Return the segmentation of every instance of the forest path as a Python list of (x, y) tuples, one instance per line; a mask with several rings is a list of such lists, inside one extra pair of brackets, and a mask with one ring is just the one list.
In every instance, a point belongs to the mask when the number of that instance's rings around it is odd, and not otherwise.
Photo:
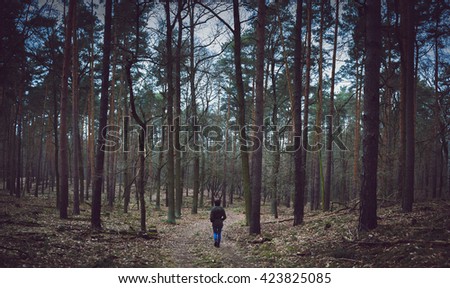
[(222, 234), (222, 240), (220, 248), (214, 247), (212, 227), (209, 218), (209, 211), (205, 210), (199, 211), (198, 215), (192, 215), (186, 210), (181, 219), (177, 219), (177, 225), (164, 225), (160, 230), (161, 236), (166, 239), (162, 243), (163, 255), (167, 255), (165, 261), (168, 267), (253, 267), (253, 263), (242, 249), (237, 243), (239, 239), (238, 235), (233, 235), (230, 228), (242, 225), (245, 219), (243, 214), (237, 212), (232, 209), (227, 209), (227, 218), (224, 223), (224, 228)]

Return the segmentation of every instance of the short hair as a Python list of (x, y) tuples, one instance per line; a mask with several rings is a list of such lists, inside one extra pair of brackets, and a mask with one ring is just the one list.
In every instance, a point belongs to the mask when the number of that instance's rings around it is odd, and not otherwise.
[(221, 202), (221, 200), (219, 199), (218, 199), (214, 200), (215, 207), (216, 206), (220, 206)]

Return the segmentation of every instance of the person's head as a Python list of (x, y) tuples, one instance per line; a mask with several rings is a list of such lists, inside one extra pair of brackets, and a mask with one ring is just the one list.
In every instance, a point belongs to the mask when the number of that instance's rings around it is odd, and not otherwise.
[(220, 206), (221, 204), (221, 200), (220, 199), (216, 199), (214, 202), (215, 206)]

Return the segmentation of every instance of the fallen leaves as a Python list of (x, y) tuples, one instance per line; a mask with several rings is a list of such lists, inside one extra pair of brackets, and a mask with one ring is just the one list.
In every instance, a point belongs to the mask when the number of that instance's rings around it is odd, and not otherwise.
[(212, 230), (209, 220), (209, 209), (200, 209), (198, 214), (191, 216), (189, 206), (183, 209), (183, 217), (177, 220), (177, 226), (165, 222), (166, 212), (149, 210), (148, 231), (140, 233), (139, 210), (133, 209), (126, 215), (119, 209), (104, 212), (102, 231), (93, 231), (90, 227), (90, 207), (83, 204), (82, 215), (72, 216), (67, 220), (60, 220), (56, 209), (49, 206), (53, 199), (27, 197), (18, 199), (0, 192), (0, 267), (7, 267), (449, 267), (450, 251), (449, 237), (450, 221), (450, 203), (443, 201), (416, 203), (414, 211), (408, 214), (402, 213), (398, 207), (391, 205), (379, 209), (379, 227), (367, 233), (356, 231), (358, 216), (356, 209), (340, 209), (334, 212), (307, 212), (303, 225), (292, 227), (292, 210), (284, 207), (279, 208), (279, 219), (273, 219), (268, 206), (262, 206), (262, 235), (249, 235), (248, 228), (242, 224), (245, 218), (240, 209), (241, 203), (227, 209), (227, 218), (223, 232), (223, 241), (220, 248), (213, 247)]

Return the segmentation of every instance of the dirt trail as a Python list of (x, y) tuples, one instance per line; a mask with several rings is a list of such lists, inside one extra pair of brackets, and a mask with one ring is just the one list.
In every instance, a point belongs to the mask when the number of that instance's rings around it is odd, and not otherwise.
[(177, 225), (171, 226), (165, 225), (161, 232), (167, 240), (163, 244), (166, 256), (167, 254), (168, 265), (174, 267), (250, 267), (254, 266), (251, 261), (239, 247), (236, 242), (237, 236), (230, 233), (230, 227), (241, 225), (244, 220), (244, 215), (235, 212), (230, 209), (227, 212), (227, 216), (222, 234), (221, 248), (214, 247), (211, 224), (209, 220), (209, 211), (203, 211), (196, 215), (185, 215), (180, 219), (177, 220)]

